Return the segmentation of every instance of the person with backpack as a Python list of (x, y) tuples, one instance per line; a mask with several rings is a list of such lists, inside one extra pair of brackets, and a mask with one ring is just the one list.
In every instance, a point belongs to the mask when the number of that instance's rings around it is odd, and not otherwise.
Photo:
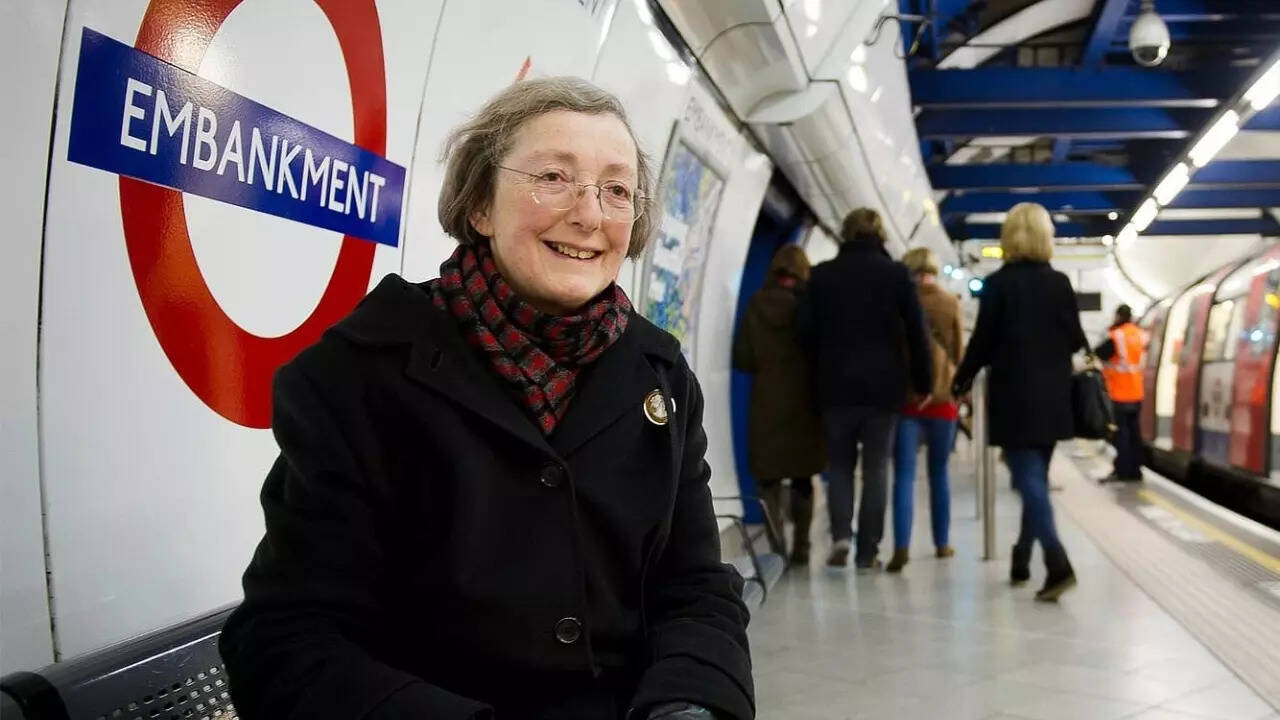
[(926, 447), (932, 533), (936, 557), (949, 558), (956, 553), (949, 542), (950, 500), (948, 461), (954, 442), (958, 418), (958, 406), (949, 389), (955, 370), (963, 355), (960, 301), (937, 284), (940, 265), (937, 255), (929, 248), (919, 247), (906, 252), (902, 260), (914, 279), (930, 333), (929, 341), (933, 372), (933, 385), (930, 401), (924, 404), (909, 402), (902, 408), (895, 437), (893, 503), (894, 553), (886, 568), (887, 572), (900, 572), (908, 562), (913, 516), (914, 485), (918, 447), (922, 438)]

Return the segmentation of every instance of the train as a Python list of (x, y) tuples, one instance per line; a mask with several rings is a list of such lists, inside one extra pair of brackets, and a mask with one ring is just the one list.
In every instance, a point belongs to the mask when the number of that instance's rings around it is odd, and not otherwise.
[(1151, 306), (1139, 322), (1149, 337), (1144, 371), (1145, 397), (1139, 417), (1149, 465), (1214, 501), (1272, 527), (1280, 528), (1280, 365), (1277, 361), (1278, 324), (1280, 320), (1280, 245), (1269, 245), (1217, 269)]

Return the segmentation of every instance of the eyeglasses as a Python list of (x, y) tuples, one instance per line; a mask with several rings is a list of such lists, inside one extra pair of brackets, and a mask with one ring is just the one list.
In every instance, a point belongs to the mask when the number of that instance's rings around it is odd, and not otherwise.
[(552, 210), (563, 211), (573, 208), (589, 188), (595, 188), (603, 219), (614, 222), (632, 222), (643, 214), (648, 198), (635, 194), (624, 182), (612, 180), (601, 183), (578, 183), (557, 170), (549, 170), (539, 174), (531, 173), (505, 166), (494, 164), (498, 168), (524, 176), (525, 181), (532, 185), (531, 196), (535, 202)]

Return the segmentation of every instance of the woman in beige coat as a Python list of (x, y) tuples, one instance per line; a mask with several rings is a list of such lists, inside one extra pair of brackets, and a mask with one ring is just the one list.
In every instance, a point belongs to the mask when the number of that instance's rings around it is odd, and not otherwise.
[(958, 407), (949, 390), (955, 369), (963, 355), (960, 305), (958, 299), (938, 286), (939, 261), (935, 253), (927, 248), (914, 248), (902, 258), (917, 285), (921, 305), (929, 327), (933, 374), (933, 390), (923, 404), (912, 400), (903, 408), (897, 427), (895, 443), (893, 510), (895, 551), (886, 571), (899, 572), (908, 561), (913, 515), (914, 485), (918, 447), (922, 438), (926, 445), (933, 541), (937, 558), (947, 558), (955, 553), (949, 542), (950, 498), (948, 464), (956, 430)]

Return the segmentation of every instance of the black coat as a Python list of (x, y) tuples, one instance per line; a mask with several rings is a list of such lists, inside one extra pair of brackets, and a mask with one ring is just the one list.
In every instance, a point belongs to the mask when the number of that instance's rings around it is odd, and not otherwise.
[(813, 400), (809, 363), (796, 339), (795, 319), (799, 290), (770, 283), (753, 296), (740, 322), (733, 348), (733, 365), (735, 369), (753, 374), (748, 417), (748, 454), (750, 471), (758, 479), (806, 478), (822, 471), (826, 464), (826, 455), (820, 419)]
[(816, 265), (797, 314), (797, 330), (816, 367), (816, 398), (821, 410), (848, 407), (872, 407), (893, 411), (901, 410), (909, 388), (922, 395), (929, 393), (932, 386), (932, 360), (925, 322), (916, 289), (907, 269), (889, 256), (878, 243), (858, 240), (843, 243), (836, 259)]
[(956, 386), (968, 386), (981, 368), (990, 366), (988, 399), (991, 445), (1018, 448), (1050, 445), (1074, 435), (1071, 400), (1072, 356), (1078, 350), (1089, 349), (1081, 326), (1075, 294), (1068, 278), (1045, 262), (1009, 262), (986, 278), (975, 329), (955, 379)]
[[(734, 720), (755, 716), (741, 576), (720, 561), (719, 535), (711, 504), (701, 390), (673, 338), (634, 314), (624, 335), (581, 376), (579, 388), (562, 423), (548, 440), (448, 316), (433, 306), (423, 288), (389, 275), (346, 320), (277, 374), (273, 429), (282, 451), (261, 492), (267, 531), (244, 577), (245, 601), (228, 622), (221, 641), (237, 708), (246, 720), (301, 718), (345, 719), (608, 718), (664, 701), (692, 700)], [(667, 426), (651, 423), (641, 404), (654, 389), (675, 401)]]

